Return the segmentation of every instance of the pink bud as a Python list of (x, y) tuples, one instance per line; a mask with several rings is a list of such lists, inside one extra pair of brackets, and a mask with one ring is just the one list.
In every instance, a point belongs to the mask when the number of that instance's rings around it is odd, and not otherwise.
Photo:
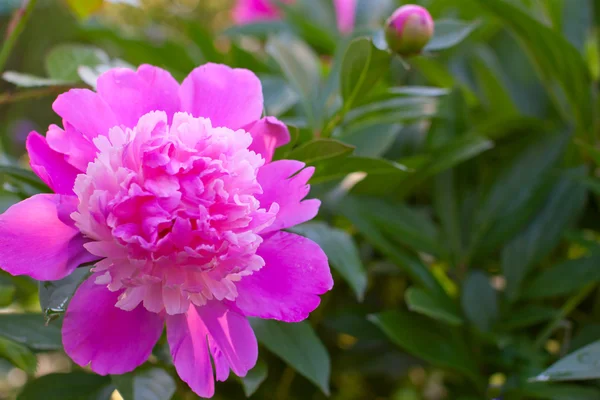
[(386, 22), (385, 31), (386, 38), (389, 48), (393, 51), (401, 55), (410, 55), (419, 54), (434, 34), (434, 22), (428, 11), (423, 7), (416, 5), (404, 5), (395, 11)]

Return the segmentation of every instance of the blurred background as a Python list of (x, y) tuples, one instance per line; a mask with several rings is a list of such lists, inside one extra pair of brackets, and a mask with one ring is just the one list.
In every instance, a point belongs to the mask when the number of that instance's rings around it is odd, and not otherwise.
[[(306, 145), (318, 148), (311, 196), (324, 200), (318, 221), (297, 230), (319, 242), (328, 254), (337, 284), (304, 326), (275, 334), (263, 325), (259, 366), (244, 380), (233, 377), (217, 386), (215, 399), (316, 399), (363, 400), (600, 399), (600, 346), (592, 347), (600, 337), (600, 263), (597, 164), (597, 86), (600, 70), (597, 0), (420, 0), (436, 21), (436, 35), (423, 54), (411, 57), (392, 56), (381, 50), (381, 29), (393, 10), (406, 2), (394, 0), (358, 0), (354, 31), (345, 35), (337, 31), (333, 4), (328, 0), (299, 0), (282, 11), (279, 19), (239, 25), (231, 19), (235, 0), (39, 0), (5, 67), (0, 93), (0, 211), (42, 189), (30, 173), (23, 141), (32, 129), (44, 134), (49, 125), (62, 123), (50, 108), (57, 95), (71, 87), (93, 87), (96, 75), (114, 66), (136, 67), (144, 62), (168, 69), (180, 82), (195, 66), (212, 61), (253, 70), (263, 82), (266, 114), (277, 116), (291, 127), (295, 143), (278, 157), (306, 155)], [(0, 272), (0, 399), (122, 399), (117, 380), (82, 373), (60, 350), (60, 321), (68, 296), (52, 285)], [(142, 388), (134, 400), (197, 399), (176, 376), (163, 339), (137, 378)], [(530, 381), (564, 356), (579, 349), (587, 349), (565, 368), (586, 382), (535, 383)], [(0, 32), (5, 32), (21, 0), (0, 0)], [(365, 68), (371, 83), (358, 82), (344, 65), (355, 61)], [(562, 379), (550, 369), (544, 380)]]

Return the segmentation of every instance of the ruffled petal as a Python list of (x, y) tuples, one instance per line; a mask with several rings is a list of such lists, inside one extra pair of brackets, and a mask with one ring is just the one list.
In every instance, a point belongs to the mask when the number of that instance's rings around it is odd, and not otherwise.
[(252, 134), (253, 141), (249, 149), (263, 156), (267, 163), (271, 162), (276, 148), (284, 145), (290, 142), (290, 135), (287, 127), (285, 124), (273, 117), (266, 117), (243, 128), (243, 129)]
[(64, 155), (56, 152), (49, 147), (45, 138), (36, 132), (31, 132), (28, 136), (26, 143), (26, 147), (30, 158), (30, 164), (33, 171), (56, 193), (60, 194), (73, 195), (73, 190), (75, 179), (81, 171), (66, 162)]
[(94, 282), (98, 275), (93, 275), (80, 286), (71, 300), (65, 314), (62, 331), (64, 349), (67, 354), (74, 362), (83, 367), (89, 364), (92, 370), (100, 375), (128, 373), (147, 360), (161, 335), (163, 328), (163, 321), (159, 315), (146, 310), (142, 305), (131, 311), (125, 311), (114, 306), (119, 296), (119, 292), (110, 292), (105, 285), (98, 285)]
[(181, 101), (182, 110), (190, 113), (195, 117), (204, 117), (210, 119), (213, 127), (226, 127), (236, 130), (261, 118), (263, 107), (263, 97), (261, 83), (257, 76), (251, 71), (244, 69), (234, 69), (225, 65), (208, 63), (193, 70), (183, 82), (180, 88), (179, 94)]
[(257, 178), (263, 190), (263, 194), (255, 196), (260, 202), (262, 208), (269, 209), (273, 203), (277, 203), (280, 208), (274, 223), (260, 234), (288, 228), (312, 219), (317, 215), (321, 203), (318, 199), (302, 200), (310, 192), (310, 187), (307, 183), (314, 172), (314, 167), (303, 168), (305, 163), (293, 160), (279, 160), (261, 167), (258, 173)]
[(167, 316), (167, 337), (170, 346), (174, 364), (181, 379), (186, 382), (195, 393), (202, 397), (211, 397), (214, 393), (214, 379), (210, 353), (215, 364), (217, 380), (224, 381), (228, 376), (230, 368), (239, 376), (244, 376), (256, 363), (258, 355), (257, 341), (248, 321), (244, 316), (232, 310), (222, 303), (217, 301), (211, 301), (201, 307), (191, 306), (186, 314), (171, 315)]
[(160, 68), (149, 65), (141, 65), (136, 72), (126, 68), (114, 68), (101, 75), (98, 79), (97, 86), (97, 91), (100, 96), (110, 107), (116, 116), (120, 124), (131, 128), (135, 126), (141, 116), (152, 111), (165, 111), (171, 122), (173, 114), (180, 109), (179, 94), (179, 85), (170, 73)]
[(89, 163), (93, 161), (96, 156), (97, 149), (93, 143), (85, 137), (65, 120), (63, 122), (65, 128), (64, 130), (54, 124), (50, 126), (46, 135), (46, 140), (50, 148), (64, 156), (65, 160), (72, 166), (81, 171), (86, 171)]
[(333, 282), (326, 255), (316, 243), (304, 237), (285, 232), (277, 232), (262, 243), (257, 252), (265, 261), (265, 265), (262, 269), (250, 276), (244, 277), (236, 286), (239, 294), (235, 302), (245, 315), (256, 317), (274, 319), (287, 322), (298, 322), (304, 320), (320, 303), (319, 295), (323, 294), (332, 288)]
[(81, 264), (98, 259), (86, 251), (83, 246), (86, 240), (74, 226), (68, 215), (76, 209), (77, 199), (73, 196), (64, 196), (53, 194), (39, 194), (12, 206), (4, 214), (0, 215), (0, 268), (13, 275), (27, 275), (38, 280), (56, 280), (61, 279), (68, 275)]
[(96, 93), (87, 89), (72, 89), (67, 92), (59, 95), (53, 104), (54, 111), (88, 139), (92, 139), (100, 135), (108, 136), (110, 128), (117, 126), (118, 122), (117, 118), (112, 110), (106, 102)]

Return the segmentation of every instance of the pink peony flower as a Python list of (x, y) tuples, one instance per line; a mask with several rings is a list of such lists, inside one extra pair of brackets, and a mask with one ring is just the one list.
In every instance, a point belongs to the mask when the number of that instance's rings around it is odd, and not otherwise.
[(26, 140), (32, 168), (56, 194), (38, 194), (15, 205), (0, 216), (0, 262), (4, 271), (41, 280), (63, 279), (82, 263), (96, 261), (92, 275), (78, 288), (67, 309), (63, 325), (63, 342), (66, 353), (80, 366), (89, 365), (98, 374), (121, 374), (132, 370), (147, 360), (166, 323), (167, 336), (177, 373), (199, 396), (210, 397), (214, 394), (213, 363), (217, 381), (227, 380), (230, 370), (243, 377), (257, 362), (257, 341), (246, 317), (268, 318), (289, 322), (301, 321), (320, 304), (319, 296), (331, 289), (333, 283), (325, 254), (315, 242), (282, 230), (311, 219), (318, 213), (319, 200), (305, 200), (313, 170), (297, 160), (272, 161), (274, 149), (290, 141), (286, 125), (271, 117), (262, 118), (263, 100), (260, 81), (252, 72), (209, 63), (194, 70), (180, 86), (168, 72), (145, 64), (136, 71), (115, 68), (99, 77), (97, 93), (76, 88), (59, 96), (52, 107), (63, 119), (63, 128), (51, 125), (45, 138), (33, 131)]
[[(233, 12), (233, 17), (235, 22), (239, 24), (244, 24), (266, 20), (278, 20), (281, 16), (273, 0), (238, 0)], [(355, 22), (356, 0), (333, 0), (336, 11), (338, 28), (341, 33), (347, 34), (353, 31)], [(296, 0), (280, 0), (284, 3), (292, 4)]]

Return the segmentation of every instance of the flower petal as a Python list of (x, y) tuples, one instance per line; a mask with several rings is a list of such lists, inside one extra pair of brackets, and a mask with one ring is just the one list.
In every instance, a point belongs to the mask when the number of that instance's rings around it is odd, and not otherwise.
[(55, 280), (62, 279), (83, 263), (98, 259), (86, 251), (82, 245), (87, 241), (74, 226), (68, 215), (75, 210), (77, 199), (73, 196), (64, 196), (53, 194), (39, 194), (12, 206), (4, 214), (0, 215), (0, 268), (13, 275), (27, 275), (38, 280)]
[(351, 33), (354, 29), (356, 8), (357, 7), (356, 0), (334, 0), (334, 5), (336, 10), (338, 30), (342, 33), (345, 34)]
[(98, 275), (91, 275), (77, 290), (70, 302), (64, 318), (63, 327), (63, 343), (65, 351), (74, 362), (83, 367), (91, 363), (91, 369), (100, 375), (128, 373), (147, 360), (162, 333), (163, 321), (159, 315), (148, 311), (141, 305), (131, 311), (125, 311), (114, 306), (119, 296), (119, 292), (110, 292), (105, 285), (99, 285), (94, 282)]
[(267, 163), (271, 162), (276, 148), (284, 145), (290, 142), (290, 135), (287, 127), (285, 124), (273, 117), (266, 117), (264, 118), (244, 127), (244, 130), (251, 133), (253, 141), (249, 149), (263, 156)]
[(307, 182), (314, 172), (314, 167), (309, 167), (301, 170), (304, 166), (303, 162), (292, 160), (279, 160), (262, 166), (258, 173), (257, 178), (263, 190), (263, 194), (255, 196), (260, 202), (262, 208), (269, 209), (272, 203), (277, 203), (280, 208), (274, 223), (260, 234), (288, 228), (312, 219), (317, 215), (320, 205), (320, 200), (314, 199), (301, 201), (310, 192), (310, 186)]
[(72, 89), (67, 92), (59, 95), (53, 104), (53, 110), (82, 134), (90, 140), (100, 135), (108, 136), (110, 128), (118, 125), (117, 118), (109, 106), (98, 94), (87, 89)]
[(89, 163), (93, 161), (96, 156), (97, 149), (93, 143), (85, 137), (65, 120), (63, 123), (65, 128), (64, 130), (54, 124), (50, 126), (46, 134), (46, 140), (50, 148), (64, 156), (66, 161), (80, 171), (86, 171)]
[(210, 119), (213, 127), (226, 127), (236, 130), (261, 118), (263, 107), (263, 99), (261, 82), (253, 72), (245, 69), (233, 69), (225, 65), (208, 63), (193, 70), (183, 82), (180, 88), (179, 94), (181, 101), (182, 110), (190, 113), (195, 117), (204, 117)]
[(332, 288), (333, 283), (326, 255), (316, 243), (304, 237), (285, 232), (277, 232), (262, 243), (257, 252), (265, 261), (265, 265), (262, 269), (250, 276), (243, 277), (236, 285), (239, 294), (235, 302), (245, 315), (279, 320), (287, 322), (298, 322), (304, 320), (320, 303), (319, 296)]
[(212, 353), (217, 379), (221, 381), (227, 379), (230, 369), (239, 376), (244, 376), (256, 363), (258, 355), (257, 341), (248, 321), (244, 316), (232, 310), (222, 303), (217, 301), (211, 301), (201, 307), (191, 306), (186, 314), (167, 315), (167, 337), (170, 346), (174, 364), (181, 379), (187, 383), (195, 393), (202, 397), (211, 397), (214, 393), (214, 381), (212, 365), (209, 355)]
[(60, 194), (73, 195), (73, 190), (75, 179), (81, 171), (77, 169), (65, 161), (65, 155), (56, 152), (49, 147), (45, 138), (36, 132), (31, 132), (28, 136), (26, 143), (26, 147), (30, 158), (30, 164), (33, 171), (56, 193)]
[(101, 75), (98, 79), (97, 86), (97, 91), (101, 98), (110, 106), (117, 118), (119, 123), (133, 129), (140, 117), (151, 111), (166, 111), (170, 121), (174, 113), (180, 110), (179, 94), (179, 85), (170, 73), (160, 68), (149, 65), (141, 65), (136, 72), (126, 68), (114, 68)]

